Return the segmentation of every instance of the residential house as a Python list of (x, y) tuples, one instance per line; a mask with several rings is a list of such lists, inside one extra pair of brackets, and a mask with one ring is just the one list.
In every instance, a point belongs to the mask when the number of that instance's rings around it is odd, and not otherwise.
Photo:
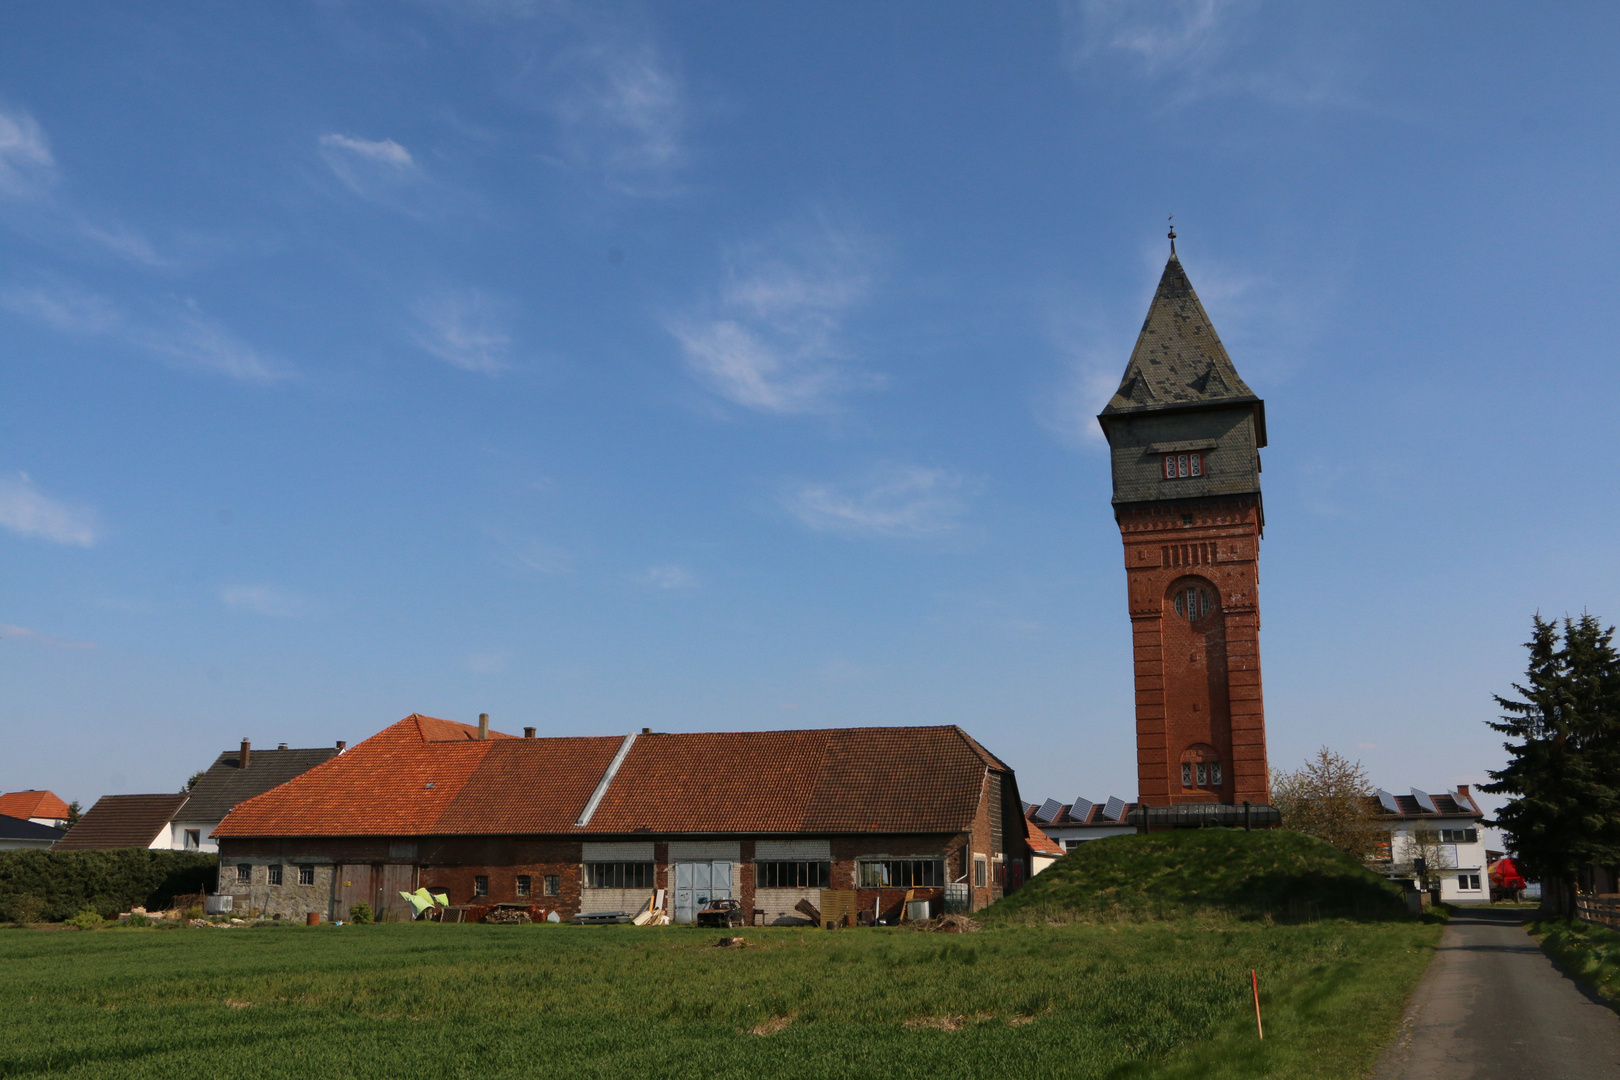
[(266, 792), (343, 752), (345, 744), (340, 742), (334, 747), (291, 749), (284, 743), (273, 750), (255, 750), (245, 738), (238, 749), (223, 752), (188, 792), (189, 798), (170, 824), (170, 847), (179, 850), (219, 851), (212, 832), (236, 804)]
[(1139, 831), (1135, 824), (1126, 822), (1127, 815), (1138, 805), (1112, 796), (1103, 803), (1095, 803), (1079, 797), (1071, 804), (1064, 804), (1050, 798), (1040, 805), (1025, 804), (1025, 817), (1040, 828), (1042, 832), (1067, 851), (1085, 842), (1109, 836), (1134, 834)]
[(1049, 836), (1032, 820), (1026, 820), (1027, 835), (1026, 839), (1030, 850), (1030, 875), (1033, 876), (1048, 868), (1065, 855), (1067, 851)]
[(57, 850), (136, 848), (167, 849), (171, 847), (171, 823), (187, 800), (187, 794), (147, 794), (102, 796), (53, 847)]
[(424, 886), (461, 906), (520, 904), (559, 914), (641, 910), (661, 892), (676, 922), (691, 922), (705, 902), (735, 898), (752, 924), (804, 923), (799, 901), (820, 902), (822, 889), (848, 890), (859, 912), (897, 919), (907, 897), (968, 910), (988, 905), (1028, 873), (1029, 851), (1013, 771), (956, 726), (669, 734), (646, 730), (626, 736), (519, 738), (453, 721), (412, 715), (282, 785), (238, 805), (214, 831), (221, 851), (220, 891), (236, 897), (236, 907), (301, 918), (310, 911), (339, 919), (361, 901), (388, 918), (408, 917), (398, 893)]
[(66, 833), (65, 829), (39, 823), (33, 820), (0, 815), (0, 850), (33, 849), (47, 850)]
[(69, 805), (52, 792), (43, 790), (26, 790), (0, 795), (0, 815), (30, 821), (36, 824), (57, 828), (66, 827), (71, 812)]
[(1456, 904), (1484, 904), (1490, 902), (1489, 864), (1482, 833), (1484, 814), (1466, 785), (1459, 785), (1455, 791), (1431, 795), (1413, 787), (1408, 795), (1396, 795), (1379, 788), (1369, 805), (1376, 818), (1388, 829), (1389, 839), (1381, 842), (1375, 859), (1379, 870), (1395, 880), (1415, 880), (1414, 858), (1424, 857), (1429, 882), (1439, 882), (1441, 902)]

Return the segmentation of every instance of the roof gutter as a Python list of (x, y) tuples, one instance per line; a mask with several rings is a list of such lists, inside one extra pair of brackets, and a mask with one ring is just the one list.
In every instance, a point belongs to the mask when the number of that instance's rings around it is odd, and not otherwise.
[(578, 819), (575, 823), (575, 827), (587, 827), (600, 802), (606, 793), (637, 737), (636, 733), (632, 732), (626, 736), (617, 752), (609, 764)]

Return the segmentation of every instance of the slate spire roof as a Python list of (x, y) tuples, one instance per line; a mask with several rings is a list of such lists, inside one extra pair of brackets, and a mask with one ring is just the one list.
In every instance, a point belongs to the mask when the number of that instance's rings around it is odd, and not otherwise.
[(1260, 401), (1238, 374), (1175, 253), (1171, 252), (1120, 385), (1100, 416), (1104, 418), (1120, 414), (1228, 403), (1256, 403)]

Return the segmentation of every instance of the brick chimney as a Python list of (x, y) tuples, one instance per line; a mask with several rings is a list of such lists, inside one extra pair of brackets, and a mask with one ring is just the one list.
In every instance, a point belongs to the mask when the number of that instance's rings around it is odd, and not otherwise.
[(478, 736), (479, 740), (488, 740), (489, 736), (489, 717), (487, 713), (482, 713), (479, 715)]
[(251, 753), (251, 744), (249, 740), (245, 738), (241, 741), (239, 761), (239, 767), (244, 769), (249, 766)]
[(336, 748), (341, 754), (346, 748), (346, 741), (340, 740), (336, 742)]
[(535, 738), (536, 734), (536, 727), (524, 727), (524, 738), (529, 739)]

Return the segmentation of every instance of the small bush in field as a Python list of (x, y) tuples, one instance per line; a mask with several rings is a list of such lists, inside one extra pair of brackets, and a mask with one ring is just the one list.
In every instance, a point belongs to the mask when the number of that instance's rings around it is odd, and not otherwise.
[(103, 918), (95, 911), (87, 909), (64, 921), (68, 924), (82, 930), (92, 930), (98, 928), (104, 924)]
[(124, 924), (131, 927), (145, 927), (149, 925), (150, 920), (146, 914), (139, 912), (132, 912)]
[(200, 919), (204, 917), (204, 910), (201, 906), (193, 905), (183, 910), (182, 915), (183, 921), (188, 923), (192, 920), (196, 919)]
[(360, 925), (371, 924), (374, 920), (373, 912), (369, 904), (363, 902), (349, 907), (349, 921), (354, 924)]

